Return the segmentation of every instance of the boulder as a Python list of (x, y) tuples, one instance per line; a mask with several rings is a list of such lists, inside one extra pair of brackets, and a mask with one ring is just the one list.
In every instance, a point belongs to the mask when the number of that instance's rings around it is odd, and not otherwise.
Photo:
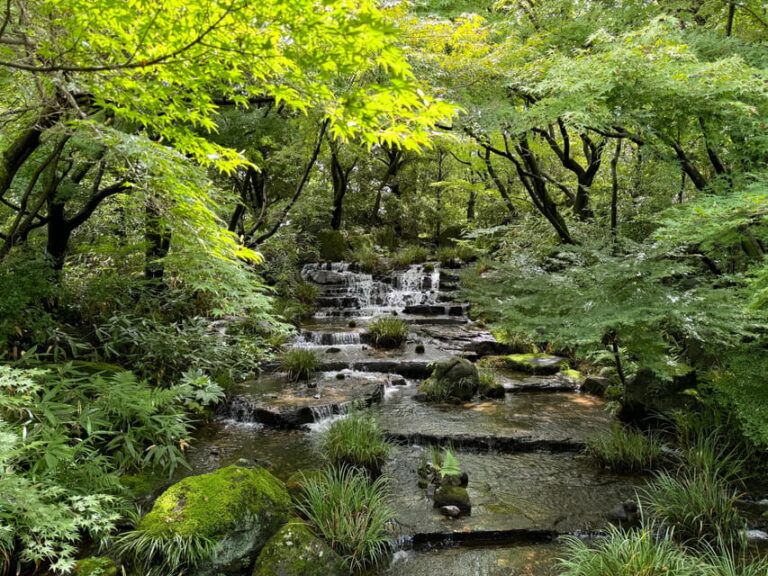
[(74, 576), (117, 576), (117, 568), (115, 562), (111, 558), (101, 557), (88, 557), (77, 561), (71, 573)]
[(541, 353), (531, 353), (527, 354), (512, 354), (505, 357), (506, 364), (509, 368), (532, 374), (554, 374), (560, 371), (567, 362), (564, 358), (552, 355)]
[(155, 502), (151, 510), (139, 523), (136, 530), (142, 537), (156, 540), (159, 550), (170, 542), (201, 537), (218, 542), (211, 557), (185, 573), (196, 576), (240, 574), (251, 565), (260, 550), (291, 516), (291, 500), (284, 484), (262, 467), (252, 468), (230, 466), (208, 474), (186, 478), (168, 488)]
[(469, 495), (466, 488), (453, 486), (439, 486), (434, 493), (434, 508), (441, 508), (447, 506), (456, 506), (462, 513), (471, 514), (471, 507)]
[(612, 381), (607, 378), (592, 376), (588, 376), (584, 381), (581, 388), (583, 392), (600, 397), (604, 397), (609, 387), (613, 385)]
[(430, 400), (443, 401), (469, 401), (476, 393), (480, 384), (479, 375), (476, 366), (466, 359), (455, 357), (446, 361), (435, 364), (430, 378), (421, 386), (421, 390)]
[(466, 487), (468, 484), (468, 475), (466, 472), (462, 472), (457, 475), (445, 475), (440, 478), (440, 484), (443, 486)]
[(253, 576), (340, 576), (345, 573), (343, 569), (342, 560), (328, 544), (313, 534), (311, 530), (303, 523), (299, 521), (291, 521), (280, 529), (266, 544), (257, 558), (253, 572)]
[(505, 398), (506, 390), (503, 384), (494, 378), (481, 378), (478, 391), (480, 396), (484, 398), (494, 399)]
[(619, 413), (619, 418), (626, 422), (641, 422), (650, 419), (657, 418), (672, 411), (684, 409), (691, 402), (691, 397), (681, 392), (696, 385), (696, 372), (691, 368), (681, 364), (677, 372), (670, 381), (664, 381), (648, 368), (640, 368), (634, 376), (627, 381), (624, 392)]

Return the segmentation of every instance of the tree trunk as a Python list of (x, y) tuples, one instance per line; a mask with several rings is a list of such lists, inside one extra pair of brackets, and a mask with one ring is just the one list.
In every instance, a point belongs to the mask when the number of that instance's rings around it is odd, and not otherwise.
[(152, 290), (159, 290), (163, 287), (164, 267), (163, 259), (168, 255), (171, 238), (171, 233), (162, 221), (162, 217), (156, 207), (152, 205), (150, 198), (145, 206), (145, 239), (146, 243), (145, 254), (145, 280)]

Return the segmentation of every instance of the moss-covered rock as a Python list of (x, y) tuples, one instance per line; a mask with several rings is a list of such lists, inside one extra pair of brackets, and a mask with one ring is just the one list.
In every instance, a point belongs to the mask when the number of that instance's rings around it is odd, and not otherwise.
[(475, 365), (463, 358), (454, 357), (446, 361), (435, 364), (432, 374), (421, 386), (420, 390), (428, 400), (439, 401), (470, 401), (477, 392), (480, 384), (478, 371)]
[(313, 534), (311, 530), (303, 523), (299, 521), (292, 521), (281, 528), (266, 544), (259, 555), (254, 566), (253, 576), (340, 576), (344, 573), (342, 560), (329, 545)]
[(504, 386), (491, 374), (482, 374), (480, 380), (478, 391), (480, 396), (484, 398), (494, 399), (503, 398), (506, 392)]
[(117, 572), (116, 564), (112, 559), (104, 557), (89, 557), (77, 561), (72, 572), (72, 576), (116, 576)]
[(434, 497), (434, 508), (440, 508), (447, 506), (456, 506), (463, 513), (467, 514), (471, 512), (471, 506), (469, 494), (466, 488), (458, 486), (439, 486), (435, 492)]
[(136, 531), (145, 538), (168, 544), (175, 540), (204, 538), (217, 543), (215, 550), (208, 561), (203, 562), (191, 573), (198, 575), (240, 573), (252, 563), (258, 552), (290, 517), (291, 501), (284, 484), (263, 468), (246, 468), (231, 466), (209, 474), (186, 478), (166, 490), (156, 501), (152, 509), (140, 522)]
[(531, 353), (527, 354), (513, 354), (504, 357), (506, 365), (512, 369), (532, 374), (554, 374), (560, 371), (566, 365), (566, 360), (560, 357), (543, 353)]

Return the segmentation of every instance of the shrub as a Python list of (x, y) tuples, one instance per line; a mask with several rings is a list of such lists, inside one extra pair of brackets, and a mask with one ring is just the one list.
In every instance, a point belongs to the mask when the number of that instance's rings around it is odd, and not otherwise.
[(304, 496), (298, 507), (315, 532), (327, 541), (343, 559), (350, 571), (360, 571), (382, 565), (392, 549), (392, 542), (386, 525), (395, 518), (386, 501), (385, 481), (382, 476), (370, 484), (366, 475), (352, 468), (343, 467), (327, 469), (321, 477), (309, 477), (303, 485)]
[(407, 323), (399, 319), (388, 317), (383, 317), (375, 320), (369, 324), (368, 331), (372, 338), (374, 345), (383, 348), (396, 348), (400, 346), (407, 340), (409, 332), (409, 328)]
[(301, 303), (307, 305), (312, 305), (314, 304), (318, 294), (318, 289), (314, 284), (304, 281), (297, 283), (293, 290), (294, 297)]
[(414, 264), (424, 263), (428, 259), (429, 255), (427, 249), (421, 246), (407, 246), (396, 253), (391, 259), (393, 266), (397, 268), (404, 268)]
[(597, 464), (618, 473), (637, 473), (653, 469), (661, 462), (663, 455), (663, 444), (656, 435), (647, 435), (624, 426), (617, 424), (611, 427), (611, 431), (591, 439), (587, 442), (586, 453)]
[(324, 230), (317, 233), (317, 238), (320, 248), (320, 256), (323, 260), (330, 261), (341, 261), (344, 257), (347, 250), (347, 245), (344, 236), (340, 231), (332, 230)]
[(561, 576), (701, 576), (702, 572), (697, 561), (687, 556), (668, 539), (658, 539), (655, 530), (646, 526), (638, 530), (629, 531), (610, 525), (606, 537), (591, 545), (576, 537), (566, 537), (566, 557), (559, 562)]
[(390, 445), (385, 438), (383, 433), (373, 418), (359, 413), (355, 413), (346, 418), (334, 422), (326, 431), (322, 440), (322, 447), (326, 457), (332, 464), (339, 466), (346, 465), (365, 469), (374, 477), (378, 476), (386, 460), (390, 450)]
[(712, 546), (743, 546), (745, 523), (735, 505), (740, 495), (722, 479), (715, 475), (694, 470), (681, 472), (677, 477), (663, 472), (658, 474), (654, 482), (645, 489), (641, 497), (642, 506), (652, 518), (671, 530), (675, 539), (682, 543), (695, 545), (708, 544)]
[(437, 250), (436, 255), (437, 260), (442, 264), (447, 264), (454, 260), (460, 260), (464, 262), (469, 262), (473, 260), (477, 257), (476, 251), (471, 247), (463, 245), (451, 247), (444, 247)]
[(292, 381), (309, 380), (315, 373), (319, 369), (320, 361), (314, 351), (302, 348), (294, 348), (284, 353), (281, 361), (282, 367)]

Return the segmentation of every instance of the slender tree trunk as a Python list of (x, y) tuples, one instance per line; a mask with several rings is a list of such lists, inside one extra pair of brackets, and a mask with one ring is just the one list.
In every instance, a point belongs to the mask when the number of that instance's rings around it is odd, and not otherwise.
[(736, 10), (736, 0), (729, 0), (728, 5), (728, 9), (726, 27), (726, 36), (730, 37), (732, 36)]

